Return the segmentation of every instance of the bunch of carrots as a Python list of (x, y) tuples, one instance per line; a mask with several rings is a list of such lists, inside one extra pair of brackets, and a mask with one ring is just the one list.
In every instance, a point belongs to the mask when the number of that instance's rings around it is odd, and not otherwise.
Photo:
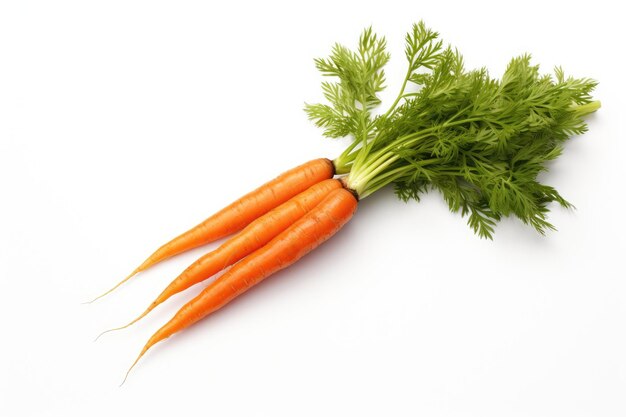
[(290, 170), (239, 199), (196, 226), (162, 246), (156, 251), (116, 287), (135, 275), (168, 258), (235, 233), (238, 233), (213, 251), (203, 256), (182, 272), (147, 308), (141, 315), (125, 326), (110, 330), (116, 330), (129, 326), (139, 320), (171, 296), (207, 279), (230, 266), (235, 265), (207, 287), (195, 298), (182, 307), (175, 316), (155, 333), (145, 345), (135, 363), (154, 345), (189, 326), (220, 308), (270, 275), (292, 264), (337, 232), (353, 215), (357, 206), (357, 195), (345, 187), (341, 180), (333, 178), (335, 171), (333, 162), (327, 159), (316, 159)]
[(565, 207), (570, 205), (554, 188), (538, 182), (537, 175), (545, 169), (545, 163), (560, 155), (563, 142), (573, 135), (583, 133), (587, 128), (583, 117), (597, 110), (601, 104), (590, 97), (596, 81), (566, 77), (558, 67), (554, 77), (540, 74), (527, 55), (513, 59), (501, 79), (492, 79), (485, 69), (466, 71), (460, 52), (439, 41), (439, 35), (420, 22), (407, 34), (405, 52), (409, 66), (398, 96), (385, 113), (374, 115), (385, 80), (384, 66), (389, 59), (385, 40), (367, 29), (361, 34), (356, 52), (337, 44), (328, 59), (316, 59), (316, 65), (323, 75), (338, 80), (321, 84), (328, 104), (307, 104), (305, 109), (311, 119), (330, 137), (350, 136), (353, 140), (343, 153), (333, 160), (323, 158), (310, 161), (288, 171), (237, 200), (159, 248), (119, 284), (95, 299), (108, 294), (135, 275), (173, 256), (231, 235), (230, 239), (189, 266), (133, 321), (118, 330), (137, 322), (170, 297), (229, 268), (182, 308), (147, 341), (128, 372), (151, 347), (214, 312), (274, 273), (291, 265), (338, 232), (355, 214), (359, 201), (390, 184), (402, 200), (418, 199), (421, 193), (434, 188), (441, 193), (452, 211), (468, 216), (468, 223), (480, 236), (491, 238), (496, 221), (512, 214), (542, 233), (554, 227), (547, 221), (548, 204), (555, 202)]

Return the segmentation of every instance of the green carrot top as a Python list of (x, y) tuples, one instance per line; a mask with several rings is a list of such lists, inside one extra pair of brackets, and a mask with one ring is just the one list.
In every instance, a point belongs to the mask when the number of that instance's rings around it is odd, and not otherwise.
[(571, 206), (553, 187), (538, 182), (537, 175), (546, 168), (546, 162), (561, 155), (563, 142), (571, 136), (587, 131), (584, 116), (601, 107), (590, 95), (597, 84), (594, 80), (566, 77), (559, 67), (553, 75), (540, 75), (539, 67), (532, 64), (528, 54), (511, 60), (501, 79), (490, 78), (486, 69), (465, 70), (461, 53), (449, 46), (444, 47), (439, 35), (420, 22), (406, 36), (406, 57), (409, 64), (399, 94), (384, 114), (374, 115), (373, 111), (381, 102), (377, 95), (385, 88), (384, 66), (389, 60), (385, 40), (367, 29), (362, 33), (356, 52), (335, 44), (329, 58), (315, 60), (316, 66), (324, 76), (338, 78), (337, 82), (323, 82), (322, 89), (328, 104), (307, 104), (305, 109), (309, 117), (330, 137), (352, 136), (355, 141), (334, 161), (338, 173), (348, 174), (346, 184), (363, 198), (391, 183), (402, 200), (419, 199), (420, 194), (430, 188), (439, 190), (453, 212), (469, 215), (468, 223), (481, 237), (492, 238), (495, 224), (504, 216), (514, 215), (543, 234), (554, 227), (547, 221), (548, 203), (556, 202), (565, 207)]

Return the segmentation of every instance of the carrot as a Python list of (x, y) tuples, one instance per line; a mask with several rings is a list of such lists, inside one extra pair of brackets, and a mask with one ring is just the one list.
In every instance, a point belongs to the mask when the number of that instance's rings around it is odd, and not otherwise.
[(262, 247), (245, 258), (212, 283), (197, 296), (181, 308), (169, 322), (162, 327), (150, 338), (129, 370), (130, 371), (144, 354), (155, 344), (190, 326), (201, 319), (214, 312), (274, 273), (289, 266), (331, 237), (353, 216), (358, 204), (357, 199), (352, 192), (343, 187), (332, 191), (318, 206)]
[(322, 82), (323, 94), (328, 103), (305, 104), (310, 119), (329, 137), (352, 136), (353, 142), (332, 162), (337, 174), (348, 174), (340, 180), (343, 186), (330, 192), (318, 205), (264, 245), (245, 256), (242, 246), (230, 249), (245, 257), (179, 310), (174, 317), (149, 338), (125, 376), (153, 346), (216, 311), (275, 272), (289, 266), (333, 235), (353, 216), (359, 201), (392, 184), (397, 195), (401, 200), (418, 199), (428, 189), (438, 189), (452, 211), (468, 217), (468, 223), (482, 238), (492, 238), (495, 226), (502, 218), (514, 215), (543, 234), (554, 227), (547, 221), (548, 203), (555, 202), (566, 208), (571, 206), (554, 188), (541, 183), (537, 177), (548, 163), (560, 155), (564, 141), (588, 130), (583, 117), (600, 109), (600, 102), (592, 100), (591, 93), (597, 84), (593, 79), (565, 77), (559, 67), (554, 76), (542, 75), (526, 54), (511, 60), (501, 79), (493, 78), (484, 70), (465, 70), (461, 53), (438, 39), (438, 34), (419, 22), (406, 37), (406, 54), (409, 66), (398, 94), (386, 111), (371, 113), (382, 102), (377, 94), (383, 90), (385, 77), (384, 67), (389, 59), (385, 40), (366, 28), (359, 40), (358, 50), (352, 51), (342, 46), (333, 48), (330, 57), (314, 60), (324, 77), (335, 77), (335, 82)]
[(150, 305), (142, 314), (125, 326), (109, 330), (106, 332), (126, 328), (139, 320), (170, 297), (212, 276), (218, 272), (235, 263), (263, 246), (313, 209), (332, 191), (342, 187), (341, 181), (334, 179), (329, 179), (318, 183), (252, 222), (238, 234), (227, 241), (215, 250), (201, 257), (178, 276), (168, 286)]
[(186, 251), (215, 241), (238, 231), (260, 216), (283, 203), (316, 183), (333, 177), (335, 173), (333, 162), (328, 159), (322, 158), (313, 160), (285, 172), (281, 175), (242, 197), (211, 216), (196, 226), (173, 239), (159, 248), (128, 276), (109, 290), (90, 301), (90, 303), (110, 293), (136, 274), (166, 259)]

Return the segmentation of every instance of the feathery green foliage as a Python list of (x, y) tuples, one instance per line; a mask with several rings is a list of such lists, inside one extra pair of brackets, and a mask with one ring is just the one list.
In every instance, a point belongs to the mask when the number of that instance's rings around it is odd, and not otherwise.
[(333, 138), (351, 135), (360, 138), (366, 137), (370, 134), (371, 124), (371, 109), (381, 103), (377, 94), (384, 89), (385, 75), (383, 68), (389, 59), (389, 55), (386, 51), (386, 42), (384, 38), (378, 38), (369, 27), (364, 31), (359, 40), (358, 50), (354, 52), (339, 44), (335, 44), (329, 59), (316, 59), (315, 63), (318, 70), (325, 76), (339, 78), (338, 82), (326, 82), (322, 83), (323, 92), (330, 105), (322, 104), (306, 105), (305, 110), (311, 119), (320, 127), (324, 127), (324, 135)]
[(332, 105), (318, 104), (305, 106), (309, 117), (331, 137), (352, 136), (355, 140), (335, 162), (339, 172), (348, 173), (347, 184), (363, 198), (391, 183), (402, 200), (417, 199), (426, 190), (435, 189), (440, 192), (452, 211), (467, 216), (470, 227), (482, 237), (491, 238), (496, 224), (502, 217), (513, 215), (542, 233), (554, 227), (547, 221), (548, 203), (555, 202), (566, 208), (571, 206), (555, 189), (537, 181), (538, 174), (546, 169), (546, 163), (561, 155), (563, 142), (573, 135), (581, 134), (587, 130), (583, 117), (599, 108), (599, 102), (592, 100), (591, 93), (596, 85), (594, 80), (566, 77), (559, 67), (553, 76), (541, 74), (527, 54), (513, 59), (500, 79), (491, 78), (486, 69), (466, 70), (460, 53), (449, 46), (444, 48), (437, 34), (420, 22), (406, 36), (407, 72), (397, 98), (383, 115), (373, 116), (371, 112), (380, 102), (377, 95), (384, 87), (384, 66), (390, 57), (385, 51), (385, 42), (367, 29), (361, 37), (357, 53), (336, 44), (330, 59), (316, 59), (317, 66), (324, 75), (338, 77), (339, 83), (323, 83), (324, 95)]

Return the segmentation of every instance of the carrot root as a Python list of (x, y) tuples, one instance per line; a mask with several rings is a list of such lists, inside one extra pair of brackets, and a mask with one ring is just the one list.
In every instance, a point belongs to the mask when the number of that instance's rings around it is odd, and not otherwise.
[(109, 294), (132, 277), (138, 272), (145, 270), (158, 263), (186, 251), (218, 240), (241, 230), (256, 219), (314, 185), (335, 175), (335, 169), (332, 161), (325, 158), (320, 158), (308, 162), (289, 170), (235, 201), (197, 225), (160, 247), (153, 253), (131, 274), (111, 289), (87, 303), (91, 303)]
[(127, 324), (122, 326), (106, 330), (100, 333), (94, 340), (95, 343), (99, 338), (105, 334), (116, 331), (125, 329), (129, 327), (147, 315), (152, 309), (147, 309), (147, 310), (133, 320)]
[(148, 348), (144, 348), (132, 364), (127, 371), (124, 377), (124, 378), (119, 386), (119, 387), (123, 386), (127, 379), (131, 371), (139, 361), (143, 355), (147, 352)]
[(194, 285), (207, 279), (262, 247), (312, 210), (333, 191), (342, 187), (342, 183), (335, 179), (327, 179), (316, 184), (252, 222), (240, 232), (225, 242), (221, 246), (201, 257), (186, 269), (166, 287), (164, 291), (158, 296), (141, 316), (134, 320), (131, 324), (143, 317), (170, 297)]
[(222, 307), (272, 274), (291, 265), (339, 231), (351, 218), (356, 210), (358, 202), (352, 192), (344, 188), (340, 188), (333, 191), (314, 209), (266, 244), (236, 264), (228, 271), (210, 284), (197, 296), (182, 307), (169, 322), (163, 326), (150, 338), (133, 364), (130, 370), (150, 348), (161, 341), (186, 328)]
[(142, 271), (141, 267), (138, 267), (130, 274), (118, 283), (115, 286), (91, 300), (86, 302), (81, 303), (83, 304), (90, 304), (104, 297), (112, 292), (130, 279), (138, 273)]

